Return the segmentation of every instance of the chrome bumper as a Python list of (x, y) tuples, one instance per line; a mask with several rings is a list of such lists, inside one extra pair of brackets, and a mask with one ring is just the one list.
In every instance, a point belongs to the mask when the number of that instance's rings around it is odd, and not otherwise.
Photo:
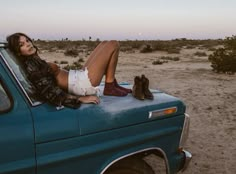
[(192, 154), (189, 152), (185, 150), (181, 151), (184, 153), (185, 158), (184, 162), (183, 167), (181, 170), (182, 172), (186, 170), (192, 158)]

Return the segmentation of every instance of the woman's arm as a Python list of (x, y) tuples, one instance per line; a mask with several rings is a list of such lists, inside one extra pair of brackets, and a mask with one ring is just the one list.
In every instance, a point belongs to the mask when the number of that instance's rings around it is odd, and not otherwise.
[(56, 77), (60, 72), (60, 67), (56, 64), (51, 62), (47, 62), (50, 67), (52, 71), (55, 76)]
[(59, 87), (68, 92), (68, 78), (69, 74), (68, 71), (64, 70), (65, 69), (60, 69), (60, 68), (57, 64), (49, 62), (46, 63), (50, 66), (50, 67), (55, 78), (56, 78), (57, 84)]

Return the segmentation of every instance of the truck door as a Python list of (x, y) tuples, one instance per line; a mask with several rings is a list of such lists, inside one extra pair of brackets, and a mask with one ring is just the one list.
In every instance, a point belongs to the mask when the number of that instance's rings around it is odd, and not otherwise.
[(1, 54), (0, 57), (0, 174), (34, 174), (36, 165), (35, 158), (34, 131), (33, 126), (32, 117), (26, 102), (18, 90), (14, 82), (4, 68), (3, 64), (1, 60)]

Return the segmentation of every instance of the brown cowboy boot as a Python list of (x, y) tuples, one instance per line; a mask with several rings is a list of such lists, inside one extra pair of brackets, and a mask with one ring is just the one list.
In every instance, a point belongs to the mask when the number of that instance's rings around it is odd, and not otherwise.
[(146, 75), (142, 75), (141, 77), (143, 86), (143, 89), (144, 97), (147, 99), (153, 100), (154, 98), (153, 94), (150, 92), (149, 87), (149, 79), (144, 76)]
[(132, 93), (132, 95), (136, 98), (140, 100), (144, 100), (144, 95), (143, 90), (142, 79), (138, 76), (137, 75), (134, 79), (134, 83)]

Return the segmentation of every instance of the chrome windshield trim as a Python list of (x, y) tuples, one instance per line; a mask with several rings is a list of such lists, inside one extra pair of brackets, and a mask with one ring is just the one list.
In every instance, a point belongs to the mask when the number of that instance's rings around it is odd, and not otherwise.
[(147, 151), (156, 150), (158, 151), (163, 155), (165, 162), (167, 174), (170, 174), (170, 171), (168, 159), (164, 151), (160, 148), (155, 147), (151, 147), (149, 148), (143, 149), (127, 154), (120, 157), (116, 159), (111, 162), (104, 168), (100, 174), (104, 174), (109, 167), (118, 161), (127, 157), (143, 152)]
[(1, 56), (3, 60), (9, 70), (15, 79), (17, 83), (20, 87), (27, 99), (30, 103), (32, 106), (36, 106), (40, 104), (42, 104), (42, 103), (38, 101), (34, 102), (33, 102), (22, 85), (18, 79), (14, 72), (7, 61), (6, 60), (3, 54), (0, 52), (0, 58)]

